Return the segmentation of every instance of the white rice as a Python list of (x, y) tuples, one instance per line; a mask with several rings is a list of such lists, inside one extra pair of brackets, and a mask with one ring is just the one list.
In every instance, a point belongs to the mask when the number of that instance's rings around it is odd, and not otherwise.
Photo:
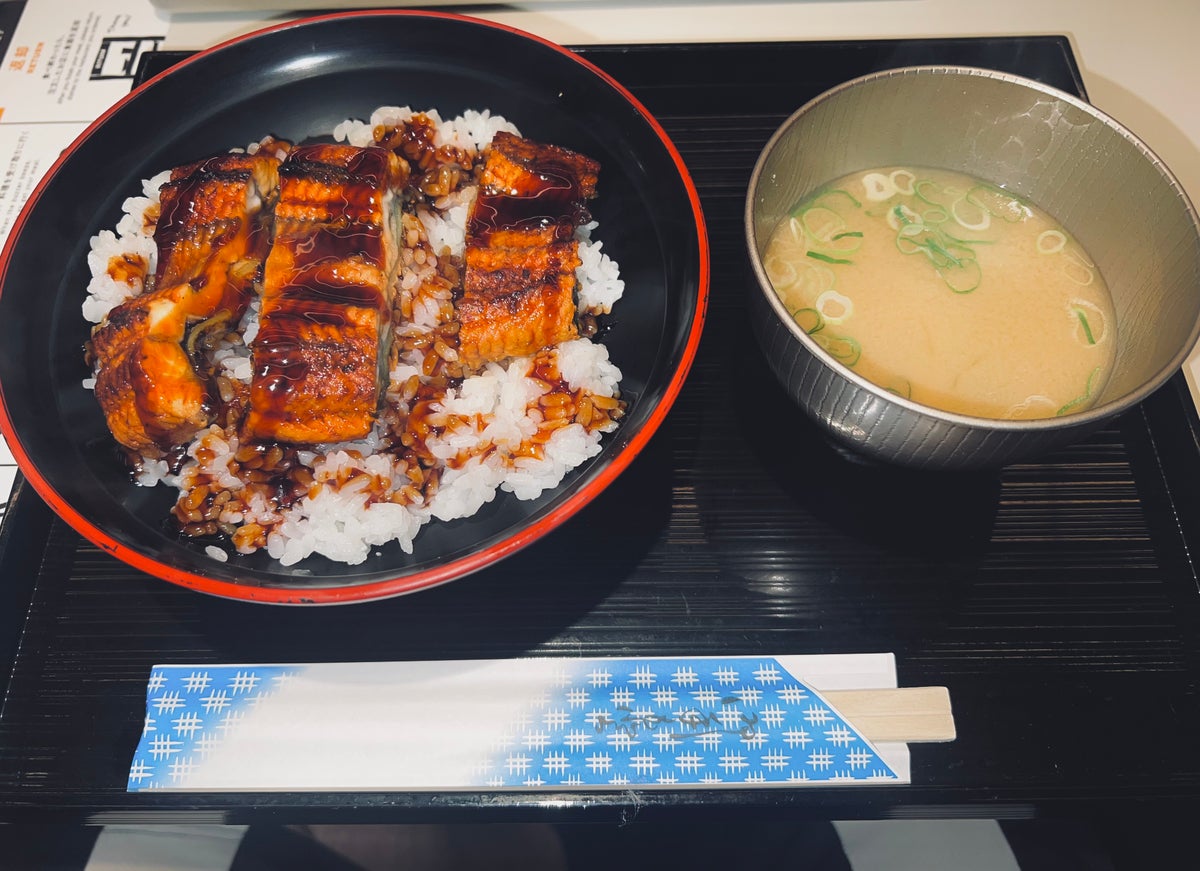
[(433, 250), (437, 253), (447, 248), (454, 256), (461, 256), (465, 248), (465, 236), (468, 213), (476, 191), (472, 188), (455, 197), (447, 197), (438, 203), (439, 212), (423, 209), (417, 212)]
[(578, 297), (578, 304), (580, 308), (602, 314), (610, 314), (613, 306), (623, 294), (624, 286), (618, 264), (601, 250), (603, 242), (590, 240), (590, 231), (598, 225), (593, 222), (580, 230), (577, 235), (580, 240), (578, 252), (582, 263), (577, 271), (580, 283)]
[[(442, 395), (432, 408), (444, 423), (424, 444), (443, 465), (435, 491), (426, 499), (408, 492), (405, 462), (383, 449), (383, 424), (367, 439), (353, 444), (319, 446), (298, 455), (315, 477), (308, 493), (283, 510), (277, 509), (236, 475), (237, 436), (215, 424), (196, 436), (188, 447), (188, 459), (178, 475), (171, 475), (166, 461), (145, 458), (134, 480), (141, 486), (175, 486), (182, 497), (201, 481), (246, 497), (230, 499), (219, 520), (232, 525), (257, 524), (266, 529), (266, 552), (286, 566), (316, 554), (352, 565), (367, 561), (375, 547), (394, 541), (409, 554), (424, 523), (469, 517), (503, 491), (527, 501), (559, 486), (567, 474), (601, 450), (602, 433), (616, 429), (615, 419), (590, 429), (574, 421), (552, 426), (540, 404), (551, 385), (531, 375), (533, 359), (524, 358), (489, 364)], [(167, 171), (145, 181), (142, 196), (126, 199), (116, 231), (102, 231), (92, 238), (88, 261), (92, 276), (83, 305), (84, 318), (98, 324), (113, 307), (144, 290), (145, 276), (153, 274), (156, 252), (151, 232), (160, 188), (170, 175)], [(617, 398), (621, 374), (603, 345), (581, 337), (542, 354), (572, 390), (598, 398)], [(595, 222), (579, 229), (578, 309), (596, 315), (609, 313), (624, 291), (618, 266), (592, 238)], [(463, 255), (467, 215), (476, 191), (469, 187), (418, 212), (419, 225), (432, 251)], [(520, 133), (506, 118), (472, 110), (447, 121), (428, 109), (425, 114), (438, 124), (435, 142), (477, 154), (499, 130)], [(435, 329), (443, 321), (444, 299), (422, 293), (422, 272), (413, 266), (400, 274), (399, 289), (413, 295), (411, 320), (396, 326), (399, 335), (419, 336)], [(220, 374), (234, 382), (249, 384), (251, 372), (249, 345), (258, 329), (256, 300), (240, 323), (241, 340), (220, 345), (213, 353)], [(333, 128), (334, 139), (360, 146), (372, 144), (374, 127), (405, 121), (416, 113), (409, 107), (381, 107), (366, 121), (348, 119)], [(408, 413), (400, 389), (415, 376), (424, 384), (420, 354), (399, 360), (390, 375), (389, 400), (399, 412)], [(144, 260), (144, 271), (120, 281), (108, 274), (111, 258), (127, 256)], [(213, 560), (228, 560), (228, 551), (211, 545), (204, 549)]]
[(318, 481), (336, 480), (339, 472), (351, 467), (367, 473), (340, 487), (321, 487), (315, 495), (306, 496), (284, 513), (284, 520), (268, 537), (267, 552), (284, 565), (292, 565), (316, 553), (340, 562), (359, 564), (366, 560), (372, 547), (397, 540), (407, 553), (411, 553), (413, 540), (425, 520), (419, 508), (387, 502), (364, 502), (364, 491), (370, 484), (373, 477), (388, 477), (392, 472), (388, 458), (384, 453), (360, 457), (342, 450), (333, 450), (317, 456), (313, 466)]
[[(504, 131), (519, 134), (517, 127), (501, 116), (493, 115), (488, 111), (467, 110), (459, 116), (444, 122), (437, 110), (424, 110), (423, 114), (430, 118), (437, 126), (434, 141), (435, 146), (447, 145), (469, 151), (476, 152), (487, 146), (498, 131)], [(376, 126), (396, 126), (412, 118), (418, 111), (408, 107), (388, 107), (377, 108), (367, 122), (351, 118), (336, 125), (332, 132), (335, 140), (362, 147), (373, 144), (373, 132)]]
[[(157, 250), (151, 233), (147, 231), (147, 211), (158, 207), (160, 187), (171, 177), (168, 169), (143, 182), (143, 196), (126, 198), (122, 207), (123, 215), (115, 230), (103, 230), (91, 239), (88, 264), (92, 276), (82, 308), (85, 319), (92, 323), (100, 323), (112, 308), (143, 291), (145, 275), (153, 274), (157, 259)], [(128, 256), (139, 258), (145, 263), (141, 275), (126, 283), (109, 275), (108, 267), (112, 259)]]

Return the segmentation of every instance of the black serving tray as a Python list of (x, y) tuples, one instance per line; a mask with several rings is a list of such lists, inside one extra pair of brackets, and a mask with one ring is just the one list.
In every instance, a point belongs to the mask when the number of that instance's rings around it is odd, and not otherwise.
[[(284, 608), (217, 600), (141, 575), (84, 541), (18, 481), (0, 536), (0, 821), (372, 822), (433, 820), (602, 819), (854, 818), (900, 816), (1022, 817), (1071, 813), (1115, 818), (1139, 811), (1180, 819), (1200, 806), (1200, 700), (1197, 693), (1200, 599), (1192, 554), (1200, 547), (1200, 426), (1182, 376), (1094, 437), (1034, 461), (991, 473), (943, 475), (872, 466), (840, 453), (787, 401), (753, 344), (743, 308), (752, 283), (743, 246), (742, 201), (757, 152), (783, 119), (811, 97), (848, 77), (916, 62), (983, 66), (1026, 75), (1082, 96), (1084, 86), (1065, 37), (591, 47), (578, 50), (633, 91), (664, 124), (695, 177), (707, 217), (713, 261), (710, 314), (692, 374), (668, 418), (647, 449), (609, 490), (547, 539), (487, 570), (437, 589), (394, 600), (331, 608)], [(127, 794), (126, 773), (142, 724), (146, 681), (152, 664), (625, 655), (764, 654), (895, 651), (902, 686), (946, 685), (954, 705), (959, 737), (953, 743), (913, 746), (911, 786), (580, 793), (409, 793)], [(179, 60), (170, 54), (151, 57), (148, 73)]]

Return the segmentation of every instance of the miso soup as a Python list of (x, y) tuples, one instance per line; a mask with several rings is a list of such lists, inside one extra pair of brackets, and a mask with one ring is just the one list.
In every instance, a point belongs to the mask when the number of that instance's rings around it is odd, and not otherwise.
[(1103, 278), (1088, 255), (1060, 224), (1036, 206), (998, 187), (960, 173), (934, 169), (893, 167), (859, 172), (840, 178), (798, 204), (770, 237), (764, 268), (781, 300), (800, 326), (834, 357), (883, 388), (922, 403), (962, 414), (995, 418), (1038, 418), (1080, 412), (1092, 405), (1108, 379), (1115, 358), (1116, 328), (1112, 301)]

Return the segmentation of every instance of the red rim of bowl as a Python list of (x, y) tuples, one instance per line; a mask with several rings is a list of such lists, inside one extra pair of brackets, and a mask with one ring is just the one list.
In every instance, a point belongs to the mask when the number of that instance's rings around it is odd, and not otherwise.
[(637, 456), (663, 421), (684, 383), (698, 347), (706, 312), (709, 287), (709, 251), (704, 219), (694, 183), (678, 151), (659, 123), (631, 92), (598, 67), (556, 43), (517, 28), (451, 13), (392, 10), (377, 11), (361, 10), (305, 18), (257, 30), (204, 49), (139, 86), (98, 117), (60, 155), (35, 188), (14, 223), (0, 259), (0, 280), (7, 274), (11, 249), (48, 183), (82, 143), (124, 105), (175, 70), (227, 47), (271, 33), (330, 20), (381, 15), (448, 19), (508, 32), (545, 46), (584, 67), (616, 90), (648, 123), (670, 155), (685, 186), (695, 222), (700, 260), (697, 304), (682, 357), (666, 390), (641, 429), (591, 481), (544, 517), (494, 545), (462, 558), (400, 578), (339, 587), (304, 589), (252, 586), (217, 580), (168, 566), (121, 544), (98, 529), (66, 502), (31, 463), (15, 432), (5, 402), (0, 402), (0, 428), (24, 476), (55, 512), (92, 543), (134, 567), (175, 584), (220, 597), (257, 602), (283, 604), (335, 604), (375, 600), (428, 589), (468, 575), (527, 546), (565, 522), (605, 489)]

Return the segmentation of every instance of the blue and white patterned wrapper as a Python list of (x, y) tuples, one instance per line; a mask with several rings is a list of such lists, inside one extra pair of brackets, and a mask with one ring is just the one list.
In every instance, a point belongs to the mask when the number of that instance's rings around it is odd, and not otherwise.
[(824, 699), (819, 690), (896, 687), (894, 660), (890, 654), (814, 656), (562, 659), (267, 665), (159, 665), (148, 680), (145, 726), (129, 772), (128, 790), (378, 790), (696, 788), (909, 782), (909, 758), (906, 744), (871, 744)]

